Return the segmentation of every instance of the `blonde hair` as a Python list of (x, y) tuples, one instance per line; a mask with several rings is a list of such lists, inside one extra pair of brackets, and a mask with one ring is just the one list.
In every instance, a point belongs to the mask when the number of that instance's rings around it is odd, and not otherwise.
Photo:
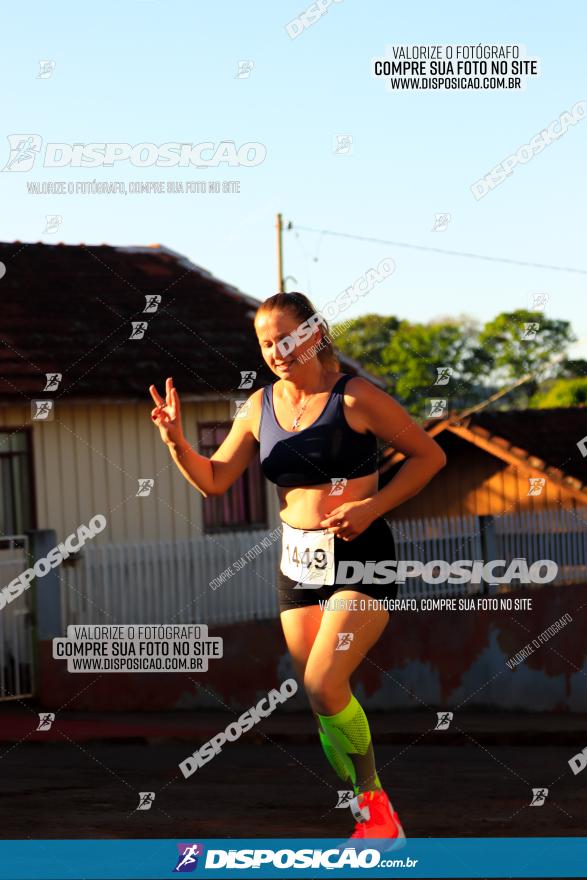
[[(279, 293), (272, 296), (261, 303), (255, 315), (255, 321), (261, 313), (277, 310), (288, 310), (302, 323), (318, 312), (306, 295), (300, 292)], [(317, 350), (317, 357), (325, 368), (335, 372), (340, 371), (340, 364), (334, 348), (330, 334), (330, 329), (326, 319), (322, 317), (321, 327), (322, 331), (322, 337)]]

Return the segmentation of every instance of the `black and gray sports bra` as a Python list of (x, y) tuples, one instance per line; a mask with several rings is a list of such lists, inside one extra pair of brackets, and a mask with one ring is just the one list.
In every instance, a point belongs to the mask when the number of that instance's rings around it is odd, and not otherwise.
[(273, 384), (263, 387), (262, 406), (259, 433), (261, 467), (267, 479), (281, 487), (298, 487), (330, 483), (333, 478), (351, 479), (374, 473), (377, 469), (377, 438), (372, 432), (363, 434), (351, 429), (344, 414), (344, 388), (351, 375), (343, 375), (336, 383), (320, 416), (310, 426), (299, 431), (286, 431), (277, 422), (273, 402)]

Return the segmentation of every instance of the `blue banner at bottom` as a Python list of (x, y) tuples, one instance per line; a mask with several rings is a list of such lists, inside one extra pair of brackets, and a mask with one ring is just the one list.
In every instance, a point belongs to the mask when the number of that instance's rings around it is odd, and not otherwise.
[(390, 840), (345, 841), (320, 838), (203, 839), (183, 840), (18, 840), (0, 841), (0, 880), (160, 880), (186, 875), (196, 878), (313, 878), (389, 877), (436, 878), (542, 878), (585, 877), (587, 865), (587, 837), (534, 837), (530, 838), (414, 838), (405, 841), (403, 846), (390, 849)]

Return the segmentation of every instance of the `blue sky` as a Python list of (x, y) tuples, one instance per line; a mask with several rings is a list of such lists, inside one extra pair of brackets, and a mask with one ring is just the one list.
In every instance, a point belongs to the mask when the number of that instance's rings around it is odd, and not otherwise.
[[(469, 2), (401, 4), (374, 0), (342, 0), (296, 39), (289, 39), (284, 26), (309, 5), (304, 2), (210, 3), (154, 0), (108, 0), (92, 11), (72, 2), (48, 5), (39, 2), (4, 10), (0, 60), (4, 90), (0, 165), (8, 157), (8, 134), (37, 133), (47, 142), (259, 142), (267, 146), (267, 159), (255, 168), (135, 168), (127, 162), (113, 169), (35, 168), (31, 172), (1, 173), (1, 240), (127, 244), (163, 243), (260, 300), (276, 291), (274, 213), (303, 226), (494, 257), (486, 261), (300, 232), (285, 233), (285, 273), (320, 306), (385, 257), (395, 259), (396, 272), (345, 313), (344, 318), (372, 311), (422, 321), (441, 315), (469, 314), (484, 321), (501, 311), (527, 307), (531, 293), (549, 293), (549, 316), (570, 320), (578, 336), (587, 336), (585, 301), (587, 262), (584, 250), (587, 120), (583, 120), (478, 202), (469, 186), (579, 100), (587, 99), (587, 61), (584, 38), (587, 15), (581, 2), (549, 4), (498, 2), (483, 10)], [(528, 80), (524, 91), (410, 91), (391, 95), (371, 73), (371, 63), (390, 44), (481, 44), (523, 43), (529, 56), (540, 58), (541, 74)], [(119, 195), (28, 195), (26, 181), (93, 180), (241, 180), (241, 194)], [(584, 269), (583, 274), (498, 263), (496, 257)], [(353, 153), (337, 156), (332, 145), (337, 134), (352, 135)], [(57, 235), (43, 234), (46, 214), (61, 214), (64, 220)], [(450, 212), (452, 221), (444, 232), (432, 232), (435, 213)], [(35, 78), (42, 58), (56, 62), (49, 79)], [(235, 77), (239, 59), (255, 62), (249, 78)], [(586, 343), (573, 351), (587, 357)]]

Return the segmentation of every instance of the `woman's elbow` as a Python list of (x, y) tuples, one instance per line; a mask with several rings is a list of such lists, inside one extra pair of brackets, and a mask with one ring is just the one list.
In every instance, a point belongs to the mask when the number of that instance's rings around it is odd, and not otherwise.
[(221, 487), (217, 485), (212, 485), (204, 488), (197, 487), (200, 492), (204, 498), (217, 497), (224, 494), (225, 490)]
[(440, 446), (436, 445), (436, 446), (431, 457), (435, 467), (435, 472), (437, 472), (444, 468), (447, 463), (447, 457), (445, 453)]

